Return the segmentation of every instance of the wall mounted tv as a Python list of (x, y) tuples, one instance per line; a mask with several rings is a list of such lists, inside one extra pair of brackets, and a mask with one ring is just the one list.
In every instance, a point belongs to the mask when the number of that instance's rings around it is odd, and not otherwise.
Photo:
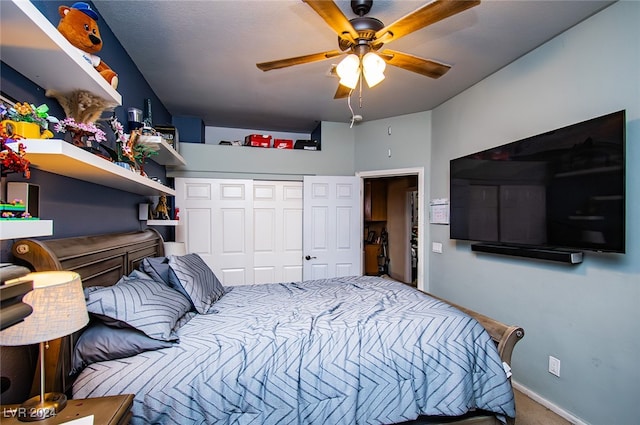
[(625, 111), (623, 110), (497, 147), (450, 160), (450, 238), (490, 243), (498, 245), (550, 249), (572, 249), (625, 253)]

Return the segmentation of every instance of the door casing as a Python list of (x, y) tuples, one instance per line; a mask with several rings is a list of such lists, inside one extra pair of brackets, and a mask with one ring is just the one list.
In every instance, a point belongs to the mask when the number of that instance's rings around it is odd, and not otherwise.
[[(424, 167), (409, 168), (363, 171), (357, 172), (356, 176), (360, 178), (361, 184), (361, 197), (363, 197), (364, 178), (391, 177), (409, 175), (417, 175), (418, 183), (418, 197), (421, 207), (418, 208), (418, 236), (417, 234), (418, 244), (417, 289), (425, 291), (424, 271), (425, 261), (424, 235), (425, 227), (425, 215), (424, 201), (426, 196), (424, 174), (425, 176)], [(361, 215), (360, 229), (364, 229), (364, 219)], [(364, 199), (362, 199), (360, 204), (364, 204)]]

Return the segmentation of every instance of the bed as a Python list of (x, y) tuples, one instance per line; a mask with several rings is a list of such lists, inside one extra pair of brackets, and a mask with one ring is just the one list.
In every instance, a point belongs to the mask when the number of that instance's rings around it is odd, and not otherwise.
[[(508, 371), (513, 348), (525, 333), (520, 327), (505, 324), (391, 280), (369, 276), (355, 276), (314, 281), (228, 287), (203, 302), (188, 284), (216, 278), (190, 271), (198, 269), (196, 254), (169, 258), (173, 278), (183, 285), (170, 297), (180, 301), (180, 288), (189, 302), (176, 301), (172, 319), (158, 329), (161, 319), (142, 326), (127, 324), (163, 343), (130, 356), (106, 360), (78, 361), (78, 353), (90, 330), (57, 341), (48, 352), (48, 363), (47, 390), (63, 391), (76, 398), (130, 393), (135, 394), (132, 423), (227, 423), (232, 424), (307, 423), (311, 424), (394, 423), (514, 423), (515, 405)], [(153, 230), (49, 240), (18, 240), (13, 247), (14, 258), (36, 271), (65, 269), (77, 271), (83, 279), (90, 312), (95, 313), (93, 298), (120, 288), (164, 288), (160, 281), (167, 278), (153, 274), (148, 265), (164, 256), (162, 237)], [(199, 293), (212, 294), (221, 288), (213, 286)]]

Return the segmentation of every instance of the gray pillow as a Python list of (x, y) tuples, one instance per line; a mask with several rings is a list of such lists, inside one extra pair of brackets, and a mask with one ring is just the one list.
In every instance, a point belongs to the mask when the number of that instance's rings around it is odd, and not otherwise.
[(184, 289), (180, 284), (176, 284), (175, 280), (172, 281), (169, 276), (170, 269), (167, 257), (148, 257), (143, 259), (140, 266), (143, 272), (147, 274), (157, 281), (163, 283), (179, 292), (189, 300), (190, 298)]
[(145, 273), (153, 278), (153, 279), (166, 284), (169, 285), (169, 266), (167, 257), (147, 257), (142, 260), (140, 265), (140, 269)]
[(94, 320), (82, 334), (76, 343), (73, 358), (73, 368), (70, 375), (75, 375), (88, 365), (96, 362), (129, 357), (143, 352), (148, 351), (171, 347), (173, 343), (150, 338), (143, 333), (133, 328), (116, 328), (108, 326), (99, 320)]
[(215, 302), (225, 294), (225, 289), (213, 272), (200, 256), (195, 253), (182, 256), (169, 256), (169, 279), (171, 286), (181, 286), (184, 290), (197, 312), (201, 314), (206, 314)]
[(85, 292), (87, 309), (91, 313), (100, 317), (106, 324), (119, 327), (123, 324), (141, 331), (151, 338), (167, 341), (173, 341), (179, 339), (173, 330), (180, 318), (191, 309), (190, 302), (178, 292), (167, 286), (154, 280), (131, 277), (124, 277), (115, 285)]

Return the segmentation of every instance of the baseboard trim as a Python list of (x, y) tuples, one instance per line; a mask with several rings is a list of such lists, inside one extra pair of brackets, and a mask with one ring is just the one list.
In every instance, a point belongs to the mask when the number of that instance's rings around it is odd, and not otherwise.
[(571, 423), (575, 425), (590, 425), (590, 424), (577, 417), (536, 393), (516, 381), (512, 381), (512, 387), (524, 394), (530, 398), (563, 418)]

